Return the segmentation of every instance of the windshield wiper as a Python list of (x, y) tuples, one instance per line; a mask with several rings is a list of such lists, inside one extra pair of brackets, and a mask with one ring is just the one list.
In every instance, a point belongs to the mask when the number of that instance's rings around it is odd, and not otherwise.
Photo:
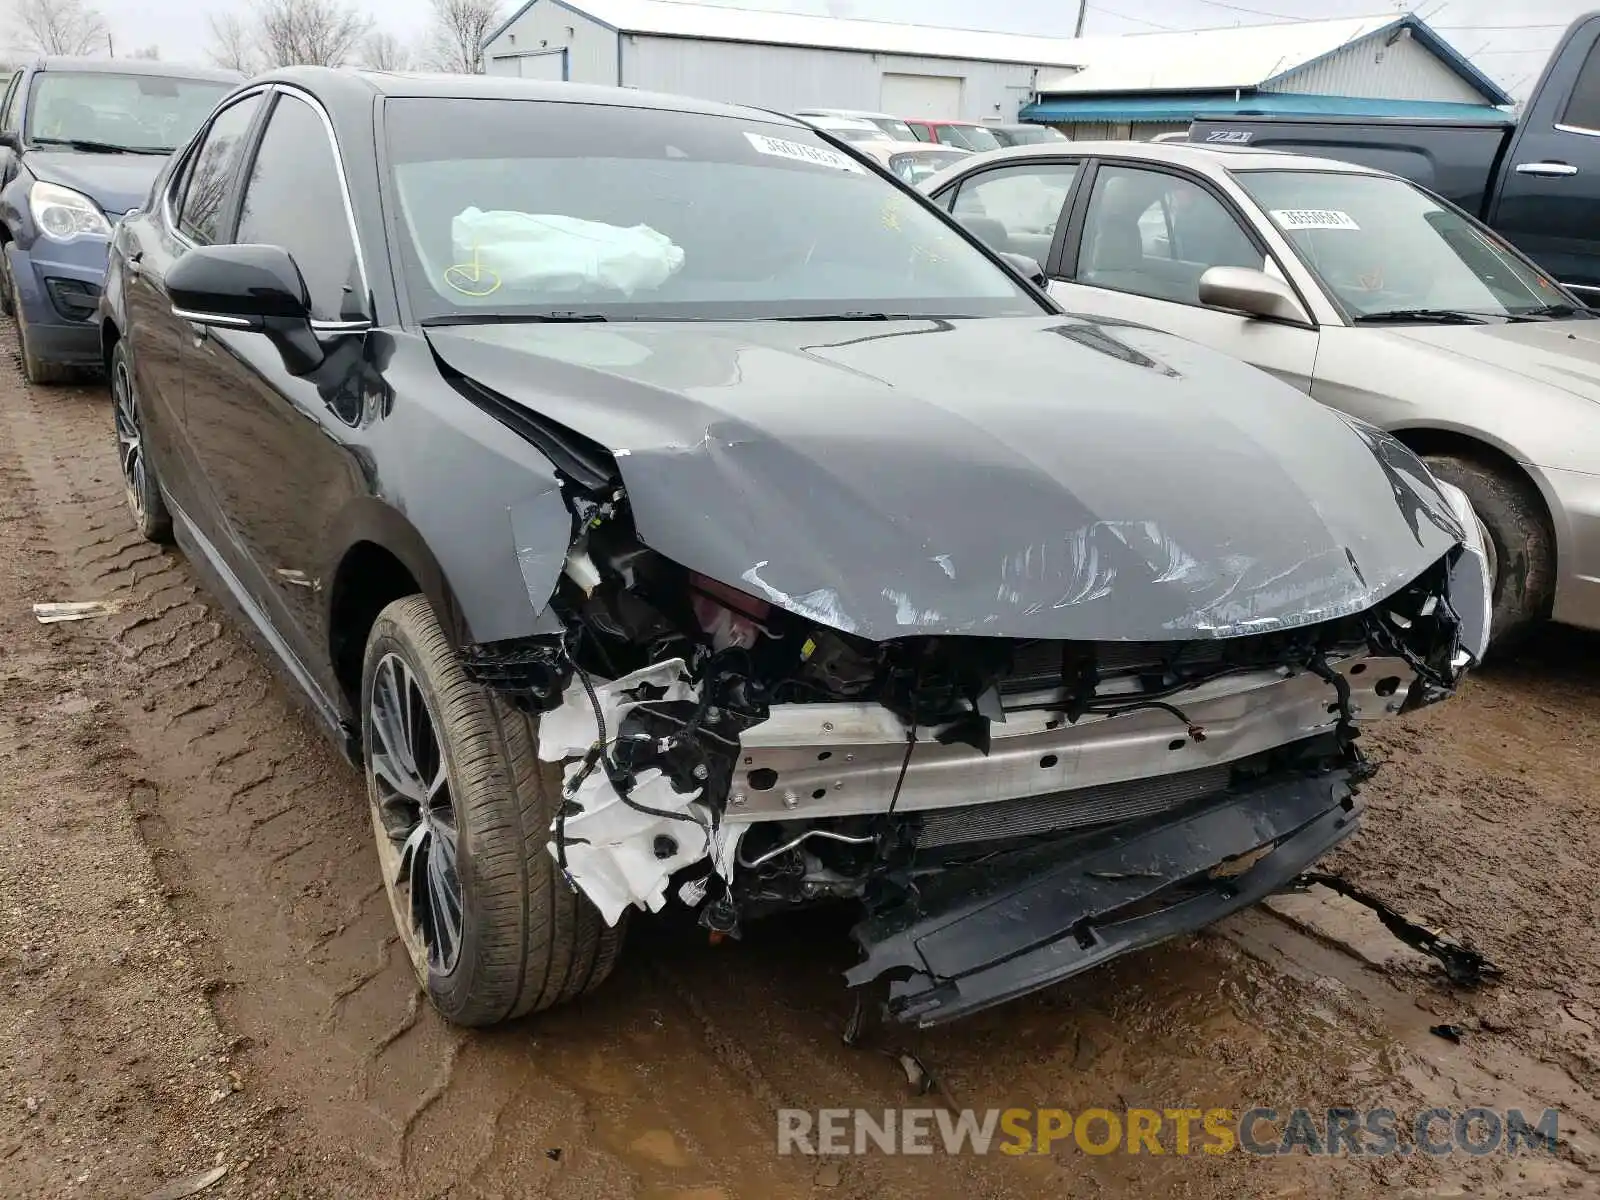
[(510, 313), (488, 313), (480, 314), (462, 313), (425, 317), (419, 322), (422, 327), (441, 327), (504, 323), (579, 323), (606, 322), (610, 318), (600, 313), (569, 311), (553, 311), (555, 312), (518, 314)]
[(36, 145), (64, 146), (84, 152), (99, 153), (154, 155), (169, 155), (173, 148), (155, 147), (129, 146), (92, 140), (82, 139), (42, 137), (33, 137), (32, 142)]
[(1385, 323), (1422, 322), (1442, 324), (1485, 324), (1489, 321), (1485, 315), (1457, 310), (1416, 308), (1358, 314), (1353, 317), (1354, 323)]
[(1512, 321), (1535, 321), (1593, 315), (1587, 310), (1563, 303), (1547, 305), (1532, 309), (1509, 314), (1508, 319)]
[(751, 318), (755, 320), (771, 320), (785, 322), (844, 322), (867, 321), (918, 320), (934, 320), (946, 318), (931, 315), (872, 311), (849, 311), (837, 313), (807, 314), (761, 318)]

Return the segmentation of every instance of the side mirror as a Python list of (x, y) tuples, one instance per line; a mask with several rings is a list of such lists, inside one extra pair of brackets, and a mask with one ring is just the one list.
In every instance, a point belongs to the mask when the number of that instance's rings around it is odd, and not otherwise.
[(1284, 282), (1256, 269), (1218, 266), (1209, 268), (1201, 275), (1198, 286), (1198, 299), (1202, 305), (1241, 312), (1252, 316), (1308, 325), (1312, 324), (1310, 317), (1291, 288)]
[(14, 150), (20, 150), (20, 137), (17, 131), (4, 131), (0, 133), (0, 147), (5, 147)]
[(1048, 284), (1048, 278), (1039, 263), (1030, 256), (1012, 252), (1002, 252), (1001, 256), (1013, 267), (1037, 286), (1043, 288)]
[(183, 254), (167, 273), (165, 283), (174, 316), (202, 327), (264, 332), (275, 343), (291, 373), (302, 376), (322, 363), (324, 352), (310, 326), (310, 302), (305, 282), (291, 255), (280, 246), (246, 244), (196, 247)]

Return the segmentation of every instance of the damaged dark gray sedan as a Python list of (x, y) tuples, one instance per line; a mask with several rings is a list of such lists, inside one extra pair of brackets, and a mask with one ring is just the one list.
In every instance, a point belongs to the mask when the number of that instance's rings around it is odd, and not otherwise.
[(783, 116), (625, 92), (470, 77), (412, 78), (302, 68), (256, 80), (227, 99), (115, 236), (101, 323), (129, 504), (148, 537), (177, 539), (275, 656), (366, 773), (379, 861), (400, 932), (434, 1003), (454, 1022), (483, 1025), (575, 998), (610, 973), (630, 913), (685, 905), (712, 932), (760, 937), (762, 915), (824, 901), (859, 904), (857, 985), (886, 976), (893, 1015), (930, 1025), (1048, 984), (1133, 948), (1200, 927), (1279, 888), (1357, 827), (1361, 726), (1445, 696), (1487, 643), (1487, 583), (1479, 526), (1466, 501), (1389, 436), (1340, 416), (1255, 370), (1156, 330), (1064, 315), (1017, 270), (851, 149)]

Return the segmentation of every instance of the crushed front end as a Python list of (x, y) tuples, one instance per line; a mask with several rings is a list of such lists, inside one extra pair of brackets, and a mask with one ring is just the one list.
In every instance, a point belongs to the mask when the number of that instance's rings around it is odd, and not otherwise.
[(1044, 986), (1129, 950), (1206, 925), (1277, 890), (1357, 828), (1360, 784), (1372, 770), (1360, 750), (1361, 727), (1445, 697), (1486, 644), (1487, 590), (1482, 548), (1464, 498), (1444, 493), (1465, 531), (1462, 542), (1418, 576), (1365, 608), (1320, 621), (1235, 636), (1143, 641), (1085, 641), (940, 634), (875, 641), (848, 632), (817, 598), (762, 598), (677, 565), (637, 540), (621, 490), (578, 512), (582, 524), (552, 604), (566, 636), (487, 648), (469, 660), (476, 674), (542, 712), (539, 756), (563, 767), (565, 799), (548, 842), (566, 877), (614, 924), (629, 907), (658, 911), (676, 899), (717, 934), (738, 936), (760, 915), (823, 901), (851, 901), (864, 909), (854, 934), (865, 956), (847, 977), (854, 986), (889, 977), (891, 1014), (926, 1026)]

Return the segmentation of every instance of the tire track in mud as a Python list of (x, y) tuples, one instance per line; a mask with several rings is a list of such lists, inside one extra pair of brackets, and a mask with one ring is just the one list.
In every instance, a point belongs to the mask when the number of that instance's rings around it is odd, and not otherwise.
[[(1329, 1018), (1322, 980), (1271, 970), (1218, 936), (1181, 940), (1002, 1009), (920, 1036), (879, 1030), (870, 1049), (846, 1050), (839, 1042), (850, 1005), (838, 974), (852, 958), (841, 922), (824, 914), (751, 931), (749, 942), (710, 948), (691, 930), (642, 923), (613, 980), (578, 1005), (473, 1035), (447, 1028), (422, 1000), (394, 934), (372, 847), (361, 784), (177, 553), (148, 545), (132, 532), (111, 447), (109, 403), (96, 391), (0, 387), (0, 417), (46, 507), (49, 526), (28, 541), (78, 584), (74, 599), (117, 599), (116, 615), (75, 627), (101, 653), (103, 687), (129, 737), (144, 832), (181, 917), (211, 934), (216, 1011), (243, 1043), (251, 1086), (300, 1115), (354, 1176), (411, 1195), (505, 1196), (798, 1197), (813, 1194), (816, 1163), (775, 1155), (775, 1108), (929, 1106), (911, 1095), (897, 1053), (915, 1051), (960, 1106), (1193, 1106), (1398, 1099), (1390, 1046), (1354, 1009)], [(1438, 1181), (1437, 1163), (1353, 1164), (1338, 1171), (1304, 1160), (1086, 1158), (1072, 1154), (1018, 1158), (874, 1157), (844, 1161), (833, 1194), (860, 1197), (1073, 1194), (1231, 1196), (1274, 1193), (1338, 1196)]]

